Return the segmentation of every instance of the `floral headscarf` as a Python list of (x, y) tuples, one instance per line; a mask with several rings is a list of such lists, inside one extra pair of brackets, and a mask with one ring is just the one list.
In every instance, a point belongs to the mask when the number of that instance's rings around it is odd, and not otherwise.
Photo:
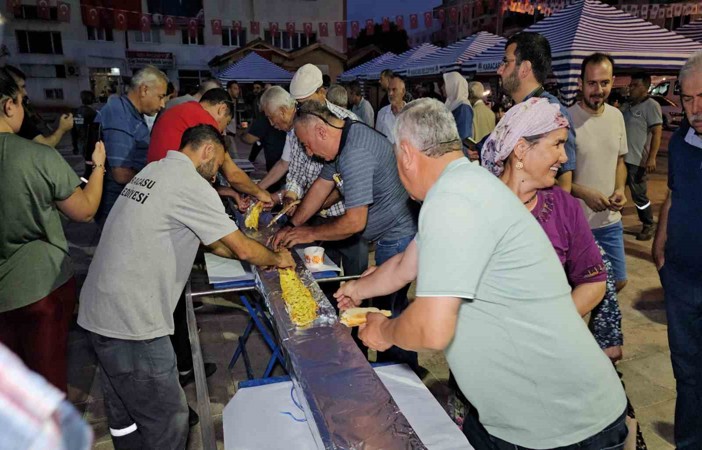
[(509, 109), (485, 142), (482, 151), (482, 160), (481, 165), (492, 172), (495, 176), (500, 176), (504, 170), (504, 161), (509, 157), (520, 138), (545, 134), (561, 128), (569, 128), (569, 123), (565, 116), (561, 113), (559, 105), (550, 103), (548, 99), (535, 97), (516, 105)]

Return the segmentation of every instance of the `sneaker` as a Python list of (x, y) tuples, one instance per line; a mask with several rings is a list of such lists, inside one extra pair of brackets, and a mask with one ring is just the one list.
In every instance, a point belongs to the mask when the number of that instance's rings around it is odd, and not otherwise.
[(188, 407), (189, 411), (189, 426), (192, 427), (198, 424), (199, 422), (199, 416), (192, 408)]
[[(190, 384), (195, 380), (194, 375), (194, 370), (191, 369), (187, 374), (183, 375), (179, 374), (179, 381), (181, 386), (184, 387)], [(214, 363), (209, 363), (204, 363), (204, 368), (206, 377), (209, 377), (216, 372), (218, 366)]]
[(655, 231), (654, 225), (648, 225), (644, 224), (641, 231), (636, 236), (636, 240), (643, 241), (647, 241), (652, 239)]

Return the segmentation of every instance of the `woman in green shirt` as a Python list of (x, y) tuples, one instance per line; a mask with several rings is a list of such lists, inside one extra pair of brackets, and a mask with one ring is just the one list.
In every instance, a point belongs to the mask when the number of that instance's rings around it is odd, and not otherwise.
[(90, 221), (97, 210), (102, 192), (105, 158), (104, 146), (98, 142), (91, 158), (95, 167), (85, 188), (80, 188), (80, 179), (56, 149), (16, 136), (24, 117), (23, 94), (8, 71), (0, 67), (0, 215), (2, 219), (0, 225), (0, 341), (18, 355), (28, 367), (42, 375), (59, 389), (66, 390), (66, 357), (68, 328), (73, 317), (76, 295), (76, 285), (59, 211), (74, 221)]

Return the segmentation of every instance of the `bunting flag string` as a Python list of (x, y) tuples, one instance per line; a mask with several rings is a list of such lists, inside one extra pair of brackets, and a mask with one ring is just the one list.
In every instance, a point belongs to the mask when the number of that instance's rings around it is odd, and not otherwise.
[[(571, 4), (574, 0), (466, 0), (456, 5), (434, 8), (430, 11), (381, 17), (380, 28), (384, 33), (391, 30), (391, 17), (398, 30), (405, 30), (405, 20), (408, 19), (410, 31), (418, 29), (422, 17), (424, 27), (430, 29), (434, 27), (436, 20), (442, 26), (459, 26), (490, 12), (506, 13), (537, 14), (549, 16)], [(197, 35), (199, 28), (205, 27), (204, 12), (201, 10), (197, 17), (187, 17), (130, 11), (100, 6), (80, 4), (83, 24), (93, 27), (112, 28), (119, 30), (137, 29), (147, 32), (151, 30), (153, 26), (162, 27), (167, 35), (175, 34), (178, 29), (186, 29), (191, 36)], [(649, 4), (619, 5), (621, 10), (634, 16), (652, 20), (694, 15), (702, 11), (702, 0), (691, 2), (681, 2), (664, 5), (653, 3)], [(361, 30), (361, 22), (355, 20), (330, 22), (334, 25), (334, 36), (343, 37), (350, 31), (352, 37), (358, 37)], [(312, 22), (302, 22), (302, 33), (309, 37), (316, 32), (322, 37), (329, 37), (329, 22), (320, 21), (316, 25)], [(71, 22), (71, 4), (66, 0), (57, 0), (56, 5), (56, 19), (62, 22)], [(51, 8), (49, 0), (36, 0), (37, 16), (45, 20), (51, 20)], [(212, 17), (209, 21), (212, 34), (219, 35), (223, 33), (224, 20)], [(6, 8), (14, 15), (21, 14), (22, 0), (6, 0)], [(363, 27), (367, 35), (374, 35), (377, 20), (370, 18), (362, 21)], [(250, 20), (248, 32), (252, 35), (261, 35), (261, 21)], [(286, 20), (284, 32), (291, 37), (298, 32), (295, 22)], [(268, 30), (272, 35), (280, 32), (278, 22), (268, 22)], [(230, 27), (239, 34), (243, 29), (241, 21), (233, 20)]]

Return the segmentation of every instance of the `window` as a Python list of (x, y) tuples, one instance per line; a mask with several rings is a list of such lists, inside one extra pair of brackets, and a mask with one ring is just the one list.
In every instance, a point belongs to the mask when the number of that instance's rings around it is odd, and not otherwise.
[(210, 78), (212, 77), (211, 73), (207, 70), (179, 70), (178, 73), (179, 84), (180, 88), (180, 92), (185, 93), (190, 93), (195, 91), (203, 79)]
[(46, 89), (44, 90), (45, 94), (45, 98), (51, 100), (64, 100), (63, 89), (59, 88), (54, 88), (56, 89)]
[[(46, 20), (44, 19), (40, 19), (38, 13), (38, 9), (36, 5), (21, 5), (18, 11), (14, 16), (16, 19), (37, 20)], [(49, 9), (50, 15), (50, 19), (48, 20), (56, 21), (58, 20), (57, 7), (50, 7)]]
[(309, 38), (305, 33), (299, 32), (294, 33), (292, 37), (288, 35), (287, 31), (279, 31), (272, 35), (270, 30), (265, 30), (265, 41), (270, 43), (275, 46), (285, 50), (296, 50), (317, 42), (316, 33), (309, 34)]
[(223, 27), (222, 30), (222, 46), (241, 47), (246, 44), (246, 29), (244, 28), (240, 29), (238, 35), (233, 28)]
[(181, 29), (182, 37), (182, 43), (185, 45), (204, 45), (204, 32), (202, 27), (198, 27), (197, 37), (191, 37), (188, 29)]
[(35, 31), (16, 30), (16, 36), (20, 53), (58, 54), (63, 54), (61, 35), (61, 32)]
[(99, 28), (87, 27), (88, 40), (101, 41), (114, 41), (113, 32), (112, 28)]
[(160, 34), (159, 29), (152, 29), (148, 32), (144, 32), (139, 30), (132, 32), (132, 36), (134, 40), (134, 42), (139, 43), (160, 43)]

